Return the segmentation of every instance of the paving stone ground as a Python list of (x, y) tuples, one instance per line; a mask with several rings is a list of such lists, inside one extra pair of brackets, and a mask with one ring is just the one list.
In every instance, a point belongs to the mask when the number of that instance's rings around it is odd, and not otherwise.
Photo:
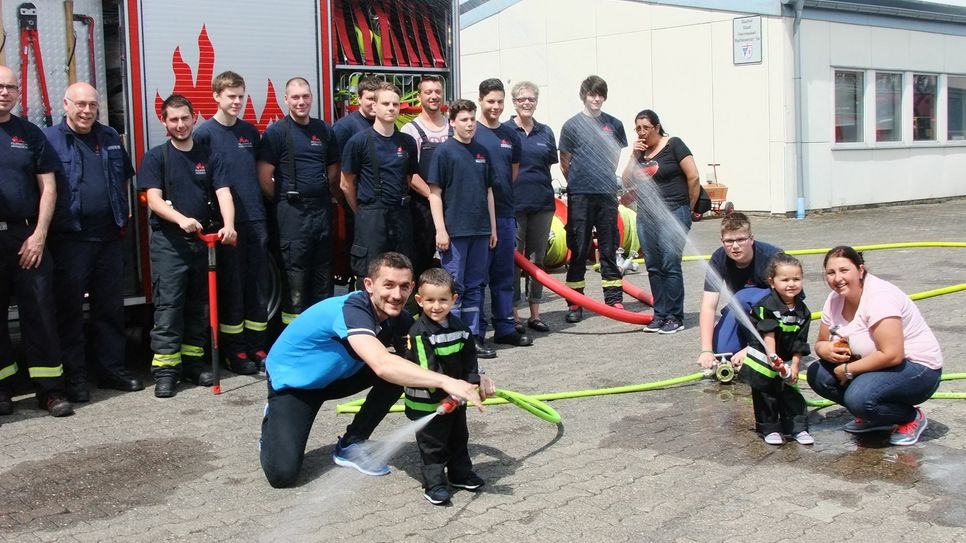
[[(154, 399), (152, 387), (132, 395), (100, 390), (70, 418), (54, 419), (37, 410), (32, 397), (18, 397), (16, 414), (0, 419), (0, 541), (107, 541), (580, 541), (771, 542), (794, 541), (961, 541), (966, 517), (966, 402), (933, 400), (924, 405), (931, 424), (916, 447), (889, 447), (885, 436), (852, 437), (839, 429), (849, 418), (840, 407), (810, 413), (815, 446), (767, 446), (755, 435), (748, 388), (705, 381), (657, 391), (554, 401), (564, 423), (556, 428), (513, 406), (494, 406), (470, 415), (471, 455), (486, 485), (480, 493), (456, 492), (450, 507), (434, 507), (421, 497), (418, 456), (410, 436), (390, 461), (391, 475), (371, 478), (331, 464), (332, 445), (350, 419), (327, 403), (316, 420), (298, 487), (278, 491), (267, 484), (258, 465), (257, 442), (265, 391), (264, 377), (225, 375), (221, 397), (204, 388), (184, 387), (174, 399)], [(503, 349), (485, 368), (501, 387), (526, 393), (570, 391), (650, 382), (693, 373), (698, 352), (697, 310), (703, 273), (700, 263), (685, 263), (687, 330), (672, 336), (645, 334), (637, 327), (593, 316), (576, 325), (564, 323), (565, 303), (549, 294), (544, 315), (553, 332), (538, 335), (532, 348)], [(806, 220), (754, 217), (755, 237), (792, 249), (915, 241), (966, 241), (966, 199), (945, 202), (810, 215)], [(870, 270), (910, 293), (966, 282), (966, 249), (930, 248), (866, 252)], [(962, 340), (966, 335), (966, 291), (917, 302), (942, 344), (947, 372), (966, 372)], [(809, 305), (818, 311), (827, 293), (821, 271), (821, 255), (803, 256)], [(699, 252), (707, 254), (717, 247), (718, 221), (712, 218), (695, 224), (691, 237)], [(409, 423), (402, 415), (390, 415), (373, 437), (383, 440)], [(966, 392), (966, 381), (945, 382), (939, 390)], [(600, 296), (597, 274), (588, 272), (590, 295)], [(627, 278), (646, 288), (645, 274)], [(628, 309), (645, 310), (643, 304), (628, 303)], [(137, 361), (146, 378), (146, 360)]]

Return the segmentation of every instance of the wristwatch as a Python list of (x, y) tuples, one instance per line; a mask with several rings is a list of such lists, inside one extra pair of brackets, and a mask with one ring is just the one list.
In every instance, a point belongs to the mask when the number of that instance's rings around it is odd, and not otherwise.
[(854, 375), (849, 371), (848, 367), (848, 363), (844, 363), (844, 375), (846, 379), (850, 381), (854, 379)]

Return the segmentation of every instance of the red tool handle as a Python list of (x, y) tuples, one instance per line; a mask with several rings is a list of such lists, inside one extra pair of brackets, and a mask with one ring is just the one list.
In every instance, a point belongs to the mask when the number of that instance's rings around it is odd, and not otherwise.
[(221, 394), (219, 360), (220, 362), (220, 353), (218, 341), (218, 324), (217, 281), (216, 246), (219, 240), (218, 233), (206, 234), (199, 230), (197, 234), (200, 240), (204, 242), (208, 249), (208, 284), (209, 306), (209, 320), (211, 332), (212, 354), (211, 366), (214, 377), (212, 389), (213, 394), (217, 395)]

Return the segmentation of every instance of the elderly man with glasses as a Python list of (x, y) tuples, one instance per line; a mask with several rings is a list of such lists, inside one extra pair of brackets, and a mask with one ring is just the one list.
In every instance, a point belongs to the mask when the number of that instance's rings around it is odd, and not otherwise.
[(775, 254), (783, 251), (777, 247), (754, 239), (748, 217), (742, 213), (734, 213), (723, 218), (721, 224), (721, 239), (723, 245), (712, 254), (706, 276), (699, 318), (701, 349), (698, 362), (704, 368), (713, 367), (715, 353), (735, 353), (743, 347), (738, 330), (740, 324), (733, 315), (734, 307), (727, 306), (721, 310), (721, 318), (715, 325), (715, 316), (722, 290), (726, 292), (726, 302), (731, 296), (747, 313), (751, 303), (759, 300), (768, 293), (767, 270), (768, 263)]

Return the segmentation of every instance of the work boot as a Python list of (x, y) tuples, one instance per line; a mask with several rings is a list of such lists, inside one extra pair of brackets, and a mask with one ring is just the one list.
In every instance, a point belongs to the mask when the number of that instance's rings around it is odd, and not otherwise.
[(257, 366), (259, 372), (265, 373), (265, 362), (267, 358), (267, 353), (263, 350), (257, 350), (248, 357), (255, 362)]
[(87, 380), (82, 377), (68, 378), (67, 389), (67, 398), (70, 403), (87, 403), (90, 399), (90, 393)]
[(475, 336), (475, 345), (477, 357), (483, 359), (489, 359), (496, 358), (497, 355), (495, 350), (491, 347), (485, 345), (483, 338), (480, 336)]
[(6, 390), (0, 389), (0, 416), (12, 415), (13, 411), (13, 402), (11, 397)]
[(494, 342), (498, 344), (517, 346), (530, 346), (534, 343), (531, 338), (526, 334), (515, 331), (510, 334), (494, 337)]
[(73, 414), (74, 412), (72, 405), (62, 393), (49, 393), (46, 398), (40, 402), (42, 409), (46, 409), (52, 417), (65, 417)]
[(143, 390), (144, 386), (143, 382), (132, 374), (125, 368), (122, 368), (117, 371), (106, 373), (99, 379), (98, 387), (102, 389), (111, 389), (126, 392), (131, 392)]
[(182, 369), (182, 380), (187, 381), (195, 385), (209, 387), (214, 384), (214, 373), (199, 361), (187, 360), (183, 356)]
[(566, 322), (571, 323), (577, 323), (581, 321), (583, 317), (583, 311), (581, 306), (575, 305), (568, 306), (568, 311), (565, 317)]
[(163, 367), (154, 369), (152, 373), (155, 380), (155, 387), (154, 396), (160, 398), (169, 398), (175, 396), (179, 379), (179, 370), (175, 367)]
[(250, 375), (258, 372), (258, 366), (253, 360), (249, 359), (247, 354), (244, 352), (240, 352), (226, 356), (226, 361), (228, 369), (233, 372), (240, 375)]

